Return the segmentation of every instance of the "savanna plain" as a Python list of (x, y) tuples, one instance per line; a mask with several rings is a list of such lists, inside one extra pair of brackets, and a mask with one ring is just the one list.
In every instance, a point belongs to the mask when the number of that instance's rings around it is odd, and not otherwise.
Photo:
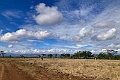
[[(3, 80), (4, 76), (2, 75), (8, 75), (4, 73), (6, 72), (5, 67), (6, 69), (7, 65), (9, 66), (8, 69), (10, 66), (13, 67), (10, 71), (12, 72), (12, 69), (17, 69), (18, 72), (20, 72), (22, 73), (18, 75), (22, 75), (27, 74), (27, 76), (31, 76), (29, 78), (31, 77), (31, 80), (120, 80), (120, 60), (104, 60), (96, 59), (98, 60), (92, 59), (71, 59), (53, 58), (45, 58), (42, 60), (39, 58), (6, 58), (0, 58), (0, 80)], [(5, 80), (9, 80), (11, 79), (7, 79)], [(22, 78), (21, 80), (23, 80)]]

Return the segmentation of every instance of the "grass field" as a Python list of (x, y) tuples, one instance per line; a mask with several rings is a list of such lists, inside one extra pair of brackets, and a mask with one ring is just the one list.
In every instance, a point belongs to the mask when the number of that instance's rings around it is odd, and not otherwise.
[[(7, 60), (10, 60), (8, 61), (13, 60), (17, 62), (20, 62), (30, 64), (34, 64), (36, 66), (42, 66), (42, 67), (50, 69), (59, 71), (60, 72), (71, 74), (75, 76), (82, 76), (80, 77), (85, 76), (94, 77), (95, 79), (96, 80), (103, 80), (103, 77), (106, 80), (106, 78), (108, 78), (107, 80), (120, 80), (120, 60), (102, 60), (86, 59), (68, 59), (52, 58), (44, 58), (43, 62), (40, 58), (28, 58), (22, 59), (24, 58), (20, 58), (14, 59), (16, 58), (12, 58)], [(32, 72), (35, 70), (31, 67), (24, 67), (24, 69), (29, 71)], [(19, 65), (19, 68), (23, 68), (23, 66), (21, 66), (18, 64), (16, 65)]]
[(46, 68), (60, 71), (64, 73), (68, 73), (76, 76), (83, 76), (83, 75), (85, 76), (96, 77), (96, 79), (99, 78), (109, 78), (111, 80), (120, 80), (120, 60), (102, 60), (86, 59), (61, 59), (55, 58), (49, 59), (45, 58), (43, 61), (39, 59), (25, 59), (25, 62), (29, 63), (33, 63), (38, 66), (46, 67)]

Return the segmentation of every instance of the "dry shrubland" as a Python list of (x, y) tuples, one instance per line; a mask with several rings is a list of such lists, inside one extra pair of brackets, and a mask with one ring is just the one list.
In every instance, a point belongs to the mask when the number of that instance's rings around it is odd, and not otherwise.
[(119, 80), (120, 78), (120, 60), (102, 60), (86, 59), (68, 59), (52, 58), (46, 58), (42, 61), (41, 59), (37, 58), (28, 58), (21, 61), (23, 61), (29, 63), (34, 63), (35, 65), (44, 67), (50, 69), (57, 70), (64, 73), (68, 73), (73, 75), (76, 76), (85, 76), (96, 77), (96, 79), (99, 78), (109, 78), (111, 80)]

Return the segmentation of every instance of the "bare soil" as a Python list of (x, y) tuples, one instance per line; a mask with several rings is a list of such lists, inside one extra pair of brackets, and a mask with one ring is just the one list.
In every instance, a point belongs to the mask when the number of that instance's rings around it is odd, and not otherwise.
[(0, 80), (35, 80), (33, 78), (23, 72), (16, 68), (11, 66), (9, 63), (0, 63)]

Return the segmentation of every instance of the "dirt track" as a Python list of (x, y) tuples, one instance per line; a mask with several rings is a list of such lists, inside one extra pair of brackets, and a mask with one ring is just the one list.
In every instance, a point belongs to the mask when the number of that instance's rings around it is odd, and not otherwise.
[(34, 80), (34, 79), (30, 77), (30, 76), (26, 74), (21, 72), (21, 71), (14, 67), (13, 67), (8, 63), (0, 63), (0, 80)]

